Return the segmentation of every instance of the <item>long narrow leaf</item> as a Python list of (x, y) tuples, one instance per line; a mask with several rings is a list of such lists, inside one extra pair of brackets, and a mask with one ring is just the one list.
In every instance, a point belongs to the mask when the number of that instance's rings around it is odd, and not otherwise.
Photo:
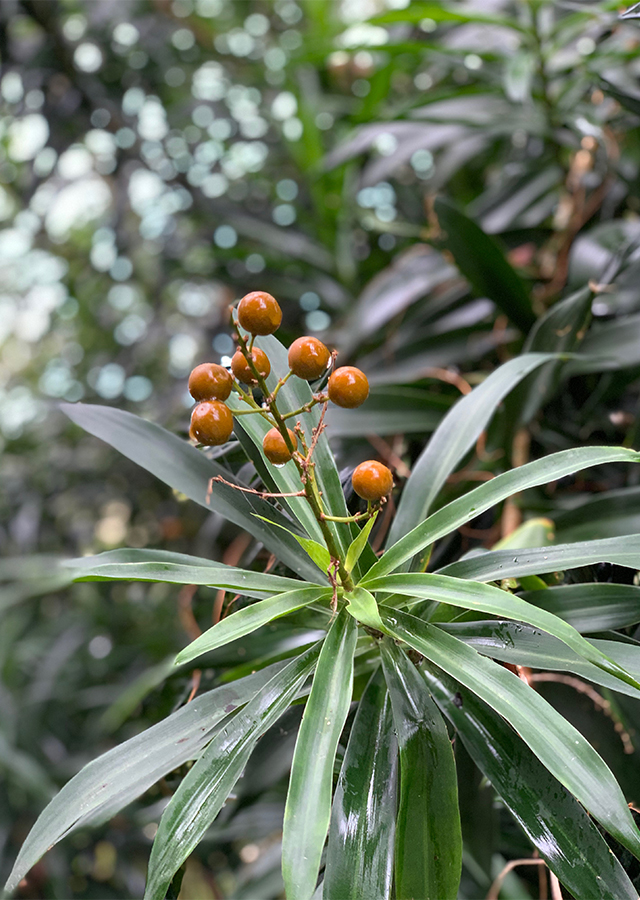
[(462, 866), (462, 842), (455, 762), (451, 743), (442, 717), (417, 669), (392, 641), (384, 640), (381, 645), (383, 669), (391, 698), (394, 722), (399, 744), (401, 782), (396, 837), (395, 883), (397, 900), (420, 898), (426, 900), (456, 900)]
[(332, 592), (330, 588), (308, 587), (281, 593), (239, 610), (226, 617), (201, 635), (178, 654), (175, 660), (176, 665), (187, 663), (206, 653), (251, 633), (274, 619), (281, 617), (321, 599), (329, 599)]
[(610, 583), (589, 583), (561, 585), (542, 591), (525, 591), (520, 595), (523, 599), (562, 618), (582, 633), (604, 631), (628, 626), (640, 622), (640, 586)]
[(574, 896), (596, 900), (637, 900), (637, 893), (622, 867), (587, 814), (567, 789), (556, 780), (506, 722), (472, 693), (428, 663), (421, 672), (437, 703), (452, 723), (470, 755), (506, 805), (529, 839), (559, 879)]
[(598, 563), (607, 562), (640, 570), (640, 533), (606, 539), (553, 545), (548, 547), (534, 548), (515, 551), (495, 551), (451, 564), (439, 570), (439, 574), (444, 574), (463, 579), (473, 579), (479, 581), (491, 581), (504, 578), (525, 576), (531, 574), (540, 574)]
[(514, 595), (493, 586), (435, 574), (416, 573), (390, 575), (367, 583), (368, 589), (387, 593), (399, 593), (414, 597), (442, 602), (467, 609), (472, 609), (520, 621), (538, 627), (559, 639), (584, 659), (639, 690), (640, 683), (614, 662), (606, 657), (584, 638), (569, 624), (546, 610), (534, 606)]
[(142, 794), (158, 780), (187, 761), (198, 757), (220, 721), (255, 695), (285, 664), (280, 662), (228, 685), (206, 692), (159, 723), (109, 751), (87, 765), (66, 784), (41, 814), (22, 846), (4, 890), (11, 893), (29, 870), (48, 849), (70, 832), (88, 824), (105, 820)]
[(324, 879), (324, 896), (351, 900), (389, 900), (393, 870), (396, 806), (397, 741), (394, 731), (390, 699), (384, 680), (382, 670), (378, 669), (371, 679), (358, 705), (333, 802)]
[(203, 506), (214, 510), (252, 535), (297, 573), (312, 580), (317, 577), (315, 567), (290, 536), (281, 530), (268, 528), (254, 513), (290, 528), (292, 524), (273, 506), (263, 499), (218, 482), (211, 482), (211, 492), (207, 503), (210, 479), (220, 474), (228, 481), (234, 481), (232, 474), (183, 440), (159, 426), (125, 411), (110, 407), (76, 403), (61, 405), (62, 412), (91, 434), (99, 438), (179, 492)]
[(623, 846), (640, 859), (640, 836), (617, 781), (603, 760), (581, 734), (547, 703), (544, 699), (510, 671), (481, 656), (472, 649), (436, 627), (398, 610), (389, 615), (380, 608), (387, 631), (395, 639), (404, 641), (477, 695), (510, 723), (543, 764)]
[(449, 533), (513, 494), (534, 486), (559, 479), (582, 469), (601, 464), (613, 462), (640, 463), (640, 453), (622, 448), (588, 447), (560, 451), (497, 476), (440, 509), (394, 544), (367, 573), (366, 580), (391, 572), (408, 559), (419, 553), (439, 538)]
[(315, 890), (322, 854), (330, 819), (334, 761), (338, 743), (351, 702), (353, 675), (353, 663), (357, 634), (357, 623), (344, 609), (338, 615), (323, 645), (295, 748), (284, 818), (282, 856), (283, 876), (288, 900), (310, 900)]
[[(582, 678), (640, 700), (640, 691), (612, 676), (585, 660), (553, 636), (529, 626), (508, 621), (491, 619), (486, 621), (440, 623), (438, 627), (460, 639), (483, 655), (516, 665), (539, 669), (572, 673)], [(621, 665), (636, 678), (640, 678), (640, 648), (612, 641), (599, 640), (595, 645), (603, 653)], [(621, 660), (620, 648), (629, 648), (633, 653), (626, 653)]]
[(164, 900), (167, 889), (175, 873), (197, 845), (225, 802), (234, 785), (242, 773), (259, 737), (273, 725), (287, 709), (310, 674), (317, 659), (319, 649), (317, 645), (295, 659), (269, 680), (245, 707), (233, 717), (217, 734), (181, 783), (162, 816), (151, 853), (145, 896), (145, 900)]
[(535, 354), (522, 355), (504, 364), (494, 371), (483, 383), (457, 402), (448, 412), (432, 436), (426, 448), (415, 463), (402, 495), (396, 516), (390, 530), (387, 546), (394, 545), (424, 519), (445, 481), (465, 455), (473, 446), (505, 396), (524, 378), (542, 364), (556, 358), (553, 354)]
[(91, 557), (82, 557), (64, 561), (62, 565), (71, 571), (74, 581), (124, 580), (135, 581), (149, 581), (209, 585), (239, 592), (259, 599), (295, 589), (315, 587), (310, 583), (290, 578), (246, 570), (202, 558), (159, 550), (122, 549), (110, 551)]

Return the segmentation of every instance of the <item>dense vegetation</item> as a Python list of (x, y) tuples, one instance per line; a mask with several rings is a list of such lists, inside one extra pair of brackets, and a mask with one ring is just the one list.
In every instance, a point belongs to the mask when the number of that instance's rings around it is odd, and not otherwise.
[[(636, 897), (640, 838), (625, 803), (640, 804), (640, 93), (637, 91), (639, 24), (618, 2), (405, 3), (389, 0), (7, 0), (0, 6), (0, 869), (7, 878), (22, 846), (33, 862), (56, 843), (21, 881), (18, 897), (138, 898), (143, 893), (152, 844), (156, 865), (148, 896), (277, 898), (311, 897), (318, 873), (326, 896)], [(345, 591), (333, 616), (331, 591), (320, 567), (290, 535), (251, 515), (253, 511), (314, 539), (314, 524), (295, 502), (246, 501), (219, 485), (207, 504), (208, 479), (217, 472), (257, 490), (291, 491), (290, 469), (270, 470), (261, 456), (259, 428), (236, 426), (236, 440), (205, 452), (188, 446), (188, 371), (204, 359), (226, 363), (234, 351), (228, 304), (258, 288), (272, 292), (285, 312), (277, 338), (264, 338), (276, 381), (286, 370), (285, 345), (313, 333), (370, 378), (371, 395), (358, 410), (329, 408), (318, 462), (336, 515), (363, 509), (351, 492), (351, 472), (365, 458), (381, 459), (394, 472), (395, 488), (356, 564), (361, 593)], [(247, 756), (230, 753), (216, 819), (201, 818), (195, 848), (169, 830), (196, 778), (225, 735), (247, 735)], [(53, 808), (60, 814), (24, 842), (39, 812), (91, 760), (158, 724), (187, 747), (178, 754), (153, 737), (127, 745), (135, 778), (113, 769), (119, 791), (101, 798), (86, 768)], [(291, 590), (291, 578), (317, 583), (309, 605), (234, 636), (234, 609), (258, 626), (261, 605)], [(206, 570), (206, 559), (252, 572), (253, 589), (232, 604), (240, 575)], [(325, 711), (319, 698), (333, 698), (338, 722), (327, 733), (326, 755), (314, 753)], [(226, 613), (205, 657), (186, 647)], [(285, 409), (307, 402), (303, 382), (280, 391)], [(342, 552), (356, 535), (355, 525), (335, 523)], [(326, 785), (336, 787), (326, 850)], [(260, 707), (275, 678), (275, 707)], [(425, 849), (444, 840), (439, 864)]]

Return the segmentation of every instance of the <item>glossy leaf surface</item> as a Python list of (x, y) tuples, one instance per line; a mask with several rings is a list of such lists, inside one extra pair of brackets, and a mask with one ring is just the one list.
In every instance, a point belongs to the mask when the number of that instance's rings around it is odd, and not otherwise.
[(167, 889), (175, 873), (197, 845), (225, 802), (234, 785), (242, 773), (259, 737), (278, 720), (294, 699), (313, 669), (320, 648), (316, 645), (284, 667), (266, 683), (246, 706), (229, 720), (219, 731), (179, 786), (162, 816), (151, 852), (145, 900), (164, 900)]
[(589, 817), (568, 790), (556, 780), (506, 722), (472, 693), (434, 667), (426, 664), (421, 673), (437, 702), (450, 720), (476, 764), (491, 783), (527, 836), (559, 879), (574, 896), (602, 900), (632, 900), (637, 894), (620, 864)]
[(551, 613), (530, 604), (515, 595), (492, 586), (441, 575), (421, 573), (391, 574), (368, 583), (368, 588), (384, 593), (396, 593), (429, 600), (434, 600), (467, 609), (472, 609), (528, 623), (553, 635), (589, 662), (638, 689), (640, 684), (613, 661), (607, 658), (569, 624)]
[[(463, 641), (483, 655), (516, 665), (553, 671), (570, 672), (581, 678), (639, 699), (640, 691), (612, 676), (585, 660), (553, 636), (529, 626), (507, 621), (489, 620), (470, 623), (455, 622), (439, 624), (440, 628)], [(638, 679), (640, 675), (640, 648), (608, 640), (595, 640), (595, 647), (617, 662)], [(626, 653), (620, 654), (620, 648), (624, 648)]]
[(612, 462), (639, 463), (640, 454), (625, 448), (587, 447), (560, 451), (497, 476), (440, 509), (394, 544), (367, 573), (366, 580), (391, 572), (408, 559), (419, 553), (432, 543), (513, 494), (531, 487), (564, 477), (587, 467)]
[(353, 679), (353, 663), (357, 634), (356, 621), (343, 610), (337, 616), (323, 644), (296, 743), (285, 810), (282, 849), (282, 869), (288, 900), (310, 900), (316, 887), (322, 853), (330, 821), (334, 763), (337, 746), (350, 707)]
[(526, 601), (547, 610), (564, 619), (580, 632), (597, 632), (629, 626), (640, 622), (640, 587), (631, 585), (607, 583), (557, 585), (544, 591), (525, 591), (520, 596)]
[(382, 670), (378, 669), (371, 679), (358, 705), (333, 801), (324, 880), (324, 896), (339, 897), (343, 900), (370, 900), (374, 897), (383, 900), (389, 898), (392, 882), (397, 793), (397, 740), (394, 732), (390, 698), (384, 680)]
[(210, 585), (240, 592), (246, 595), (260, 598), (302, 587), (314, 587), (311, 583), (290, 578), (246, 570), (202, 558), (162, 550), (122, 549), (102, 553), (92, 557), (82, 557), (64, 561), (63, 566), (71, 571), (75, 581), (123, 580), (155, 581), (173, 583)]
[(7, 892), (12, 892), (22, 878), (46, 851), (68, 833), (91, 822), (104, 821), (142, 794), (158, 780), (187, 761), (198, 757), (211, 738), (219, 722), (255, 695), (286, 664), (277, 663), (272, 666), (238, 681), (203, 694), (162, 721), (104, 754), (88, 764), (66, 784), (41, 814), (22, 847), (6, 886)]
[(208, 652), (247, 635), (273, 620), (320, 600), (329, 600), (331, 596), (331, 588), (306, 587), (279, 594), (231, 613), (201, 635), (178, 654), (175, 660), (176, 665), (186, 663)]
[(539, 695), (514, 674), (479, 654), (442, 630), (405, 613), (394, 611), (392, 616), (380, 609), (387, 632), (394, 638), (404, 641), (473, 692), (509, 722), (542, 763), (616, 839), (636, 856), (640, 858), (640, 837), (621, 790), (609, 768), (589, 743)]
[(254, 513), (290, 528), (290, 522), (268, 502), (254, 495), (250, 495), (218, 482), (211, 482), (210, 504), (206, 502), (211, 477), (221, 475), (227, 480), (232, 480), (229, 471), (216, 463), (185, 441), (155, 424), (116, 408), (78, 403), (61, 405), (61, 409), (75, 422), (91, 434), (99, 438), (176, 490), (203, 506), (219, 513), (227, 519), (247, 531), (296, 572), (306, 578), (315, 579), (315, 567), (289, 535), (278, 529), (269, 529)]
[(546, 354), (527, 354), (512, 360), (496, 369), (483, 383), (458, 401), (447, 413), (414, 465), (399, 502), (397, 513), (390, 530), (387, 546), (394, 545), (424, 519), (447, 478), (473, 446), (495, 412), (498, 405), (515, 385), (539, 366), (553, 358)]
[(614, 563), (636, 569), (640, 569), (640, 533), (599, 540), (560, 544), (539, 548), (532, 548), (515, 551), (495, 551), (451, 564), (439, 570), (439, 574), (447, 574), (458, 578), (488, 581), (510, 577), (517, 578), (521, 575), (539, 574), (604, 562)]
[(425, 900), (456, 900), (462, 866), (462, 843), (455, 762), (451, 742), (441, 715), (417, 669), (392, 641), (384, 640), (381, 646), (384, 674), (391, 698), (394, 724), (398, 737), (400, 761), (400, 792), (396, 834), (395, 884), (397, 900), (408, 900), (419, 897)]

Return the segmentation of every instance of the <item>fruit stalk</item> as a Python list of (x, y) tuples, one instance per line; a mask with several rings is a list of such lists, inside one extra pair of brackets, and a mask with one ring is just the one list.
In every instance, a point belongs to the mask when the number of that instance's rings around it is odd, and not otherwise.
[(254, 377), (268, 404), (271, 415), (288, 448), (292, 454), (292, 458), (299, 472), (305, 495), (321, 530), (331, 558), (335, 562), (342, 585), (347, 592), (354, 590), (355, 585), (349, 573), (346, 569), (333, 535), (327, 523), (326, 516), (315, 476), (313, 463), (308, 456), (303, 460), (292, 441), (283, 416), (279, 411), (275, 400), (270, 393), (264, 378), (255, 365), (246, 340), (236, 325), (239, 346)]

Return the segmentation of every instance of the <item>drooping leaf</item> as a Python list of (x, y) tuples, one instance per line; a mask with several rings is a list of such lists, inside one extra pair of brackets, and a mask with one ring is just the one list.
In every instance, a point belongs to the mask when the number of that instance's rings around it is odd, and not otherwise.
[(106, 820), (142, 794), (158, 780), (187, 761), (198, 757), (215, 732), (219, 722), (254, 696), (286, 663), (279, 663), (225, 686), (204, 693), (157, 724), (104, 754), (88, 764), (63, 787), (41, 814), (21, 848), (5, 888), (8, 893), (12, 892), (23, 877), (45, 852), (67, 834), (81, 827)]
[(267, 623), (319, 600), (328, 600), (331, 596), (331, 588), (307, 587), (275, 595), (239, 610), (225, 617), (197, 638), (179, 653), (175, 660), (175, 665), (187, 663), (206, 653), (251, 633)]
[(356, 621), (343, 610), (338, 615), (323, 645), (295, 747), (284, 819), (282, 853), (282, 867), (287, 900), (310, 900), (316, 887), (322, 854), (330, 819), (334, 761), (338, 743), (351, 702), (353, 675), (353, 661), (356, 644), (357, 628)]
[(389, 900), (393, 870), (397, 785), (397, 741), (394, 731), (390, 700), (381, 669), (377, 669), (371, 679), (360, 701), (351, 731), (333, 802), (324, 879), (325, 897), (339, 897), (343, 900)]
[[(488, 621), (439, 623), (440, 628), (462, 640), (483, 655), (516, 665), (527, 666), (531, 668), (572, 673), (581, 678), (633, 697), (640, 699), (640, 691), (608, 674), (585, 660), (553, 636), (527, 625), (493, 619)], [(620, 663), (619, 648), (629, 646), (614, 641), (599, 640), (594, 643), (601, 652)], [(627, 650), (624, 656), (626, 670), (636, 677), (640, 677), (640, 652), (631, 655)], [(631, 649), (638, 652), (638, 646)]]
[(388, 635), (404, 641), (479, 697), (509, 722), (542, 763), (616, 839), (636, 856), (640, 858), (640, 837), (621, 790), (611, 771), (589, 743), (537, 693), (511, 672), (479, 654), (439, 628), (396, 610), (391, 614), (380, 610)]
[(567, 789), (557, 781), (505, 721), (471, 692), (433, 666), (426, 664), (421, 673), (438, 704), (455, 727), (467, 750), (484, 775), (491, 783), (527, 836), (565, 887), (576, 897), (589, 897), (595, 900), (632, 900), (637, 894), (620, 864), (587, 814)]
[(462, 842), (454, 755), (445, 724), (421, 676), (402, 650), (389, 640), (383, 640), (381, 647), (383, 668), (392, 703), (393, 719), (398, 738), (400, 761), (400, 792), (396, 834), (395, 887), (398, 900), (410, 900), (417, 897), (427, 900), (453, 900), (457, 897), (462, 863)]
[(520, 277), (510, 265), (495, 240), (484, 233), (478, 225), (442, 196), (438, 196), (434, 204), (441, 232), (440, 243), (451, 252), (460, 271), (468, 279), (478, 296), (490, 298), (526, 335), (536, 321), (528, 291)]
[(367, 573), (367, 580), (380, 576), (392, 571), (437, 540), (513, 494), (531, 487), (558, 479), (588, 467), (610, 462), (640, 463), (640, 454), (624, 448), (586, 447), (561, 451), (499, 475), (438, 510), (387, 550), (384, 554)]
[(554, 586), (544, 591), (525, 591), (520, 596), (528, 602), (545, 609), (564, 619), (580, 632), (598, 632), (625, 627), (640, 622), (640, 586), (610, 583), (587, 583)]
[(331, 561), (330, 553), (325, 546), (310, 538), (305, 538), (297, 535), (293, 532), (289, 532), (292, 536), (305, 551), (307, 554), (315, 563), (321, 571), (326, 572), (330, 565)]
[(438, 573), (460, 578), (481, 581), (491, 581), (504, 578), (517, 578), (521, 575), (540, 574), (602, 562), (608, 562), (640, 570), (640, 534), (635, 534), (597, 540), (554, 545), (540, 548), (526, 548), (518, 551), (506, 550), (493, 551), (476, 557), (456, 562), (442, 568)]
[(289, 663), (271, 678), (255, 695), (243, 709), (233, 716), (219, 731), (183, 780), (163, 813), (151, 852), (144, 900), (164, 900), (167, 889), (175, 873), (197, 845), (220, 810), (243, 771), (259, 737), (277, 721), (293, 701), (311, 672), (318, 657), (319, 648), (317, 645)]
[[(268, 528), (254, 513), (290, 528), (291, 523), (267, 501), (219, 482), (209, 482), (214, 476), (221, 475), (228, 481), (235, 481), (230, 473), (185, 441), (155, 424), (116, 408), (78, 403), (74, 404), (61, 404), (62, 411), (84, 429), (105, 442), (173, 488), (201, 505), (216, 511), (251, 534), (297, 573), (312, 580), (315, 576), (315, 567), (289, 535), (279, 530)], [(206, 503), (210, 485), (210, 502)]]
[(546, 354), (529, 354), (513, 359), (498, 368), (478, 387), (461, 399), (451, 408), (434, 433), (427, 446), (414, 465), (399, 502), (397, 514), (390, 530), (387, 546), (394, 545), (424, 519), (446, 479), (473, 446), (493, 415), (498, 405), (515, 385), (536, 368), (553, 357)]
[(543, 630), (559, 639), (584, 659), (640, 691), (640, 683), (612, 660), (607, 658), (569, 624), (546, 610), (533, 606), (515, 595), (490, 585), (467, 581), (442, 575), (423, 573), (392, 574), (366, 583), (369, 590), (439, 601), (457, 607), (477, 610), (527, 623)]
[(201, 584), (237, 591), (245, 595), (261, 599), (275, 594), (307, 587), (313, 587), (312, 583), (285, 577), (246, 570), (202, 558), (162, 550), (122, 549), (105, 552), (91, 557), (81, 557), (63, 561), (61, 566), (70, 572), (74, 581), (120, 580), (168, 582), (186, 584)]

